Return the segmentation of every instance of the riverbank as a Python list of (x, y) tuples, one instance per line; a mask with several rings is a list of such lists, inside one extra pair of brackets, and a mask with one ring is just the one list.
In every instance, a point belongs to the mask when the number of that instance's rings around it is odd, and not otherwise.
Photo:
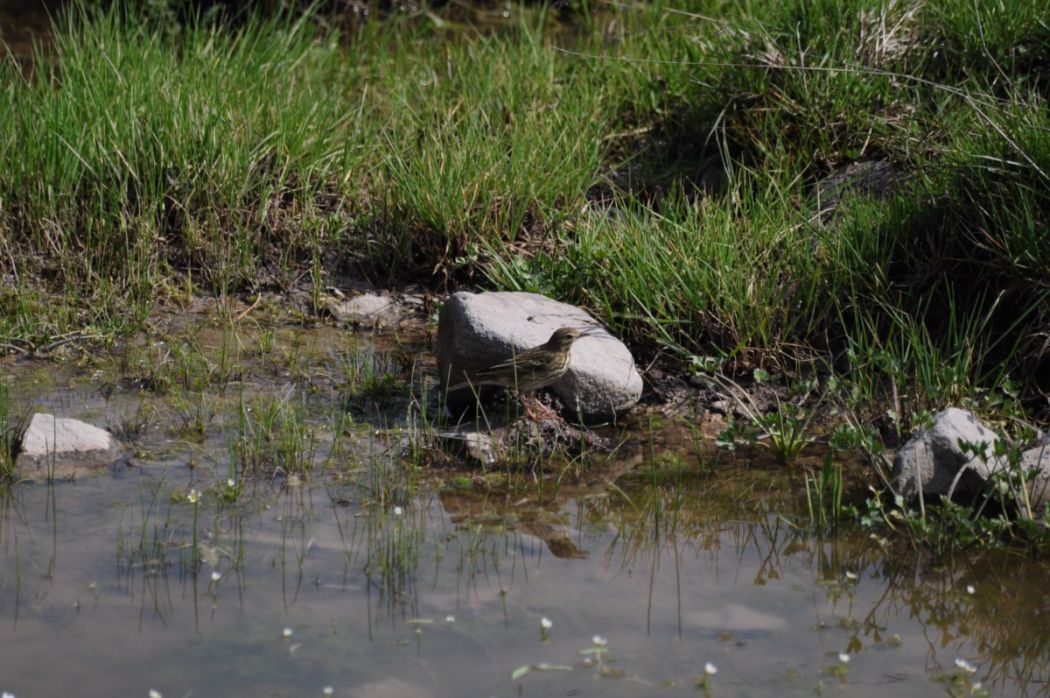
[[(885, 5), (875, 9), (847, 0), (819, 5), (801, 2), (699, 13), (668, 3), (605, 5), (560, 17), (528, 4), (499, 12), (413, 9), (349, 21), (294, 14), (184, 20), (158, 6), (70, 12), (34, 57), (6, 58), (0, 76), (9, 107), (0, 111), (0, 172), (0, 344), (11, 354), (109, 345), (143, 328), (158, 309), (188, 306), (201, 296), (248, 299), (263, 291), (299, 297), (304, 318), (325, 313), (330, 287), (419, 285), (437, 292), (466, 287), (537, 291), (587, 308), (633, 348), (655, 402), (700, 389), (740, 424), (721, 441), (774, 443), (785, 461), (811, 440), (814, 411), (841, 419), (843, 448), (892, 449), (941, 406), (968, 406), (1017, 439), (1047, 416), (1050, 245), (1046, 245), (1050, 161), (1045, 8), (1020, 0), (988, 8)], [(731, 398), (733, 384), (768, 397), (751, 415)]]
[(364, 274), (383, 286), (412, 278), (437, 289), (467, 285), (538, 291), (588, 307), (645, 353), (669, 353), (687, 365), (717, 365), (733, 373), (821, 370), (847, 377), (876, 406), (890, 405), (901, 419), (948, 402), (1018, 400), (1031, 415), (1045, 417), (1048, 244), (1050, 148), (1045, 97), (1047, 44), (1038, 3), (1018, 1), (992, 9), (889, 6), (872, 13), (858, 3), (794, 4), (707, 17), (658, 3), (641, 7), (601, 6), (561, 24), (541, 9), (518, 7), (478, 29), (425, 11), (395, 13), (338, 30), (322, 18), (287, 16), (181, 23), (149, 10), (73, 11), (56, 31), (32, 78), (7, 59), (1, 78), (12, 108), (0, 112), (0, 130), (13, 136), (0, 152), (0, 237), (4, 278), (2, 340), (7, 347), (41, 346), (78, 329), (114, 337), (140, 324), (155, 304), (193, 294), (289, 288), (308, 277), (317, 295), (343, 271)]

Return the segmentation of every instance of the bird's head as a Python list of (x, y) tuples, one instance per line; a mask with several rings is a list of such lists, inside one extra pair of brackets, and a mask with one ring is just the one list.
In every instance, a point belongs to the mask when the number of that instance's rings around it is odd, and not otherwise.
[(551, 336), (546, 345), (549, 350), (556, 351), (567, 351), (576, 340), (584, 336), (587, 336), (594, 330), (590, 329), (581, 329), (573, 327), (563, 327), (556, 330)]

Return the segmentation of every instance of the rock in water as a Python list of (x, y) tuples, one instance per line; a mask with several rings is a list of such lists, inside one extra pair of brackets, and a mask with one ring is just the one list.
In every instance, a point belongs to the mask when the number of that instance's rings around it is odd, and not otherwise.
[(326, 302), (325, 307), (338, 322), (357, 327), (373, 327), (396, 324), (400, 315), (399, 304), (393, 297), (368, 293), (340, 302), (333, 300)]
[[(439, 318), (437, 345), (438, 368), (442, 389), (547, 341), (555, 330), (561, 327), (599, 328), (597, 321), (581, 309), (537, 294), (514, 292), (492, 292), (478, 294), (459, 292), (452, 295), (442, 308)], [(587, 422), (612, 420), (638, 403), (642, 390), (642, 379), (626, 346), (605, 331), (575, 341), (568, 372), (548, 388), (566, 405), (570, 416), (579, 416)], [(474, 398), (469, 390), (461, 390), (448, 396), (449, 407), (455, 408), (468, 406)]]
[(121, 460), (123, 456), (123, 450), (120, 444), (108, 431), (74, 419), (58, 418), (51, 414), (37, 413), (32, 418), (21, 442), (21, 449), (15, 460), (15, 467), (20, 479), (68, 479), (110, 466)]

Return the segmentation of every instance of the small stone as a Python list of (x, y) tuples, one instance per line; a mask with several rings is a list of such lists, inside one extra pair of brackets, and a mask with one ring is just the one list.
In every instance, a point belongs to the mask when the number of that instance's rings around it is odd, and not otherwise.
[(337, 321), (344, 324), (356, 326), (373, 327), (396, 322), (400, 314), (398, 301), (392, 297), (369, 293), (363, 294), (342, 302), (329, 302), (325, 307)]

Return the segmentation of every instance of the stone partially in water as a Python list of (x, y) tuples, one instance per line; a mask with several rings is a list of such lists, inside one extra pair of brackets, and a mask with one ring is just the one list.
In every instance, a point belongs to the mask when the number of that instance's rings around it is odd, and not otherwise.
[[(533, 293), (507, 292), (474, 293), (460, 292), (451, 296), (441, 310), (436, 347), (440, 380), (443, 388), (547, 341), (556, 329), (567, 326), (583, 328), (599, 327), (598, 323), (582, 309)], [(600, 332), (577, 340), (573, 346), (568, 372), (548, 388), (562, 400), (571, 416), (578, 414), (587, 422), (611, 420), (636, 405), (642, 393), (642, 378), (627, 347), (608, 333)], [(469, 390), (463, 390), (448, 396), (450, 408), (458, 408), (468, 406), (474, 399)]]
[(14, 462), (19, 479), (66, 479), (89, 473), (116, 464), (123, 456), (123, 449), (117, 440), (107, 431), (75, 419), (57, 418), (52, 414), (36, 413), (32, 418), (21, 442), (21, 449)]
[(391, 296), (365, 293), (344, 301), (332, 300), (326, 304), (326, 308), (336, 320), (342, 324), (360, 327), (374, 327), (396, 323), (401, 313), (400, 306), (397, 300)]
[(501, 442), (506, 429), (500, 429), (497, 433), (493, 433), (471, 430), (439, 432), (435, 435), (439, 443), (445, 448), (451, 452), (460, 454), (470, 462), (485, 467), (493, 466), (506, 456)]
[[(953, 497), (974, 495), (983, 491), (992, 475), (1010, 467), (1007, 459), (993, 456), (999, 437), (982, 423), (970, 412), (956, 408), (948, 408), (935, 416), (933, 427), (921, 430), (897, 452), (892, 475), (898, 493), (908, 497), (947, 495)], [(1026, 474), (1035, 472), (1027, 482), (1028, 500), (1033, 507), (1040, 507), (1050, 499), (1050, 445), (1045, 444), (1041, 436), (1037, 440), (1039, 445), (1022, 452), (1019, 469)], [(973, 456), (972, 452), (963, 448), (963, 443), (984, 444), (984, 456)]]
[[(932, 427), (922, 429), (899, 450), (895, 458), (892, 476), (898, 492), (906, 497), (950, 495), (972, 495), (980, 491), (991, 474), (1001, 465), (992, 457), (999, 437), (984, 425), (970, 412), (956, 408), (948, 408), (935, 416)], [(972, 452), (963, 448), (963, 443), (984, 444), (984, 456), (974, 456)]]

